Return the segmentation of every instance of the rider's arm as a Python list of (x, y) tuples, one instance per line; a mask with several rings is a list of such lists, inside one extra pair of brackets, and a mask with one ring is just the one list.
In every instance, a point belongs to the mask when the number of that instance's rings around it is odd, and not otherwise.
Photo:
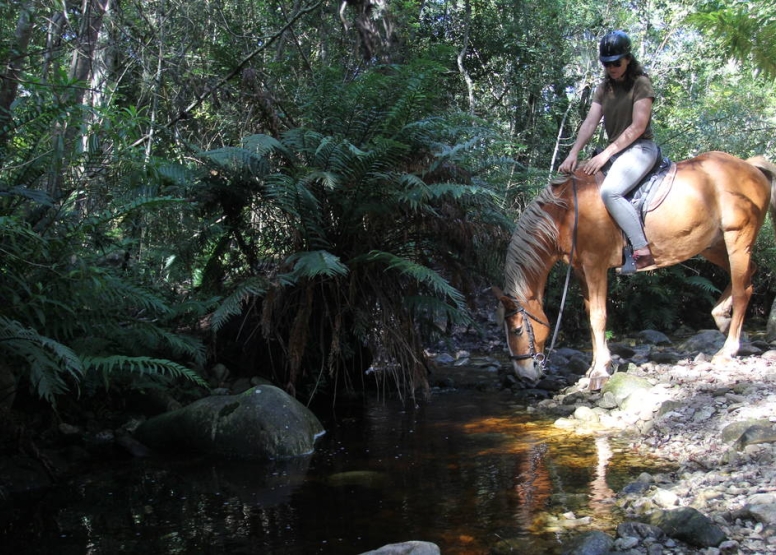
[(601, 103), (593, 102), (589, 111), (578, 133), (577, 138), (566, 159), (559, 168), (559, 171), (566, 173), (573, 172), (576, 166), (578, 155), (581, 150), (593, 136), (603, 116), (603, 109)]
[(648, 97), (636, 101), (633, 106), (631, 125), (624, 130), (617, 139), (605, 148), (604, 152), (610, 157), (631, 145), (635, 141), (643, 135), (650, 121), (653, 99)]

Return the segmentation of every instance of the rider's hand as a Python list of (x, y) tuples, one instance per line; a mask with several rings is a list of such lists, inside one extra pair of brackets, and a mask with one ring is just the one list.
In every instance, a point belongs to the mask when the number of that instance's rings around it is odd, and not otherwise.
[(603, 168), (605, 164), (609, 161), (610, 155), (604, 151), (594, 157), (587, 162), (582, 169), (587, 175), (592, 175)]
[(573, 173), (577, 165), (577, 156), (573, 154), (569, 154), (569, 155), (560, 166), (558, 170), (559, 172), (568, 174)]

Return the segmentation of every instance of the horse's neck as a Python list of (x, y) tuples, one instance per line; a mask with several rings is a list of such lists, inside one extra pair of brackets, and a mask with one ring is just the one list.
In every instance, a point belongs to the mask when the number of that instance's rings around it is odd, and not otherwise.
[(538, 197), (526, 207), (518, 222), (507, 251), (506, 282), (507, 291), (520, 299), (542, 301), (547, 280), (551, 269), (560, 258), (562, 252), (559, 246), (560, 223), (574, 201), (564, 197), (569, 189), (559, 191), (552, 186), (540, 192)]

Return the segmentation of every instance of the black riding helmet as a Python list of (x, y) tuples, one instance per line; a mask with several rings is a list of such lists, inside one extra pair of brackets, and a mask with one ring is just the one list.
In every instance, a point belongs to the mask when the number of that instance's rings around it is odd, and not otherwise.
[(631, 40), (625, 32), (618, 30), (607, 33), (602, 39), (599, 46), (599, 59), (602, 63), (615, 61), (631, 53)]

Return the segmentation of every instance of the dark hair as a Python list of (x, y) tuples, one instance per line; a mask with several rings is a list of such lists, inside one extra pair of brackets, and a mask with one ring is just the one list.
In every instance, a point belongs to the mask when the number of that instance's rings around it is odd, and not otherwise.
[(627, 67), (624, 77), (624, 80), (620, 82), (613, 80), (605, 71), (605, 81), (608, 87), (624, 87), (627, 91), (631, 89), (637, 77), (644, 75), (644, 76), (648, 76), (641, 64), (633, 54), (628, 54), (622, 57), (631, 60)]

